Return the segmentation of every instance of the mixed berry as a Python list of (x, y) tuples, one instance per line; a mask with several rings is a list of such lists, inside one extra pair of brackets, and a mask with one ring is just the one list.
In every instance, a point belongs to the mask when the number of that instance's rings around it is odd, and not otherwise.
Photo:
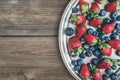
[[(73, 15), (72, 16), (70, 19), (70, 23), (76, 26), (75, 29), (69, 27), (65, 29), (65, 34), (70, 37), (68, 41), (68, 48), (72, 61), (73, 62), (71, 62), (75, 70), (83, 80), (90, 80), (88, 79), (97, 80), (109, 80), (109, 79), (113, 80), (117, 80), (118, 76), (116, 73), (116, 71), (119, 67), (120, 63), (120, 60), (111, 58), (112, 55), (114, 54), (118, 57), (120, 58), (120, 0), (94, 0), (94, 1), (90, 3), (84, 0), (79, 0), (79, 9), (78, 7), (74, 7), (72, 10)], [(91, 60), (86, 62), (86, 58), (91, 58)], [(104, 4), (104, 8), (101, 7), (101, 5), (103, 6)], [(104, 71), (104, 75), (103, 73)]]

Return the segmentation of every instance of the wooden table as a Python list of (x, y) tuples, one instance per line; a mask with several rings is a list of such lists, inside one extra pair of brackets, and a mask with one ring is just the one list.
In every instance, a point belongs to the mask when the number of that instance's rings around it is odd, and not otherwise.
[(74, 80), (74, 79), (69, 73), (66, 69), (61, 59), (58, 46), (58, 30), (61, 17), (64, 10), (69, 1), (70, 0), (0, 0), (0, 80)]

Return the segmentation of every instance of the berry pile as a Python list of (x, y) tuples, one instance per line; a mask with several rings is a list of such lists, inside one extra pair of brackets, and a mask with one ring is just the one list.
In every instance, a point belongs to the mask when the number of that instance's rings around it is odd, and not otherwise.
[[(84, 0), (79, 0), (79, 8), (75, 7), (72, 9), (72, 13), (74, 14), (70, 19), (70, 23), (76, 25), (76, 29), (74, 31), (74, 29), (70, 27), (65, 29), (65, 34), (70, 37), (68, 41), (68, 49), (71, 57), (75, 59), (71, 62), (74, 67), (74, 69), (80, 76), (83, 80), (89, 79), (100, 80), (109, 80), (107, 79), (111, 78), (111, 80), (117, 80), (117, 75), (115, 72), (118, 68), (120, 65), (120, 60), (108, 58), (109, 57), (110, 57), (114, 54), (119, 57), (120, 57), (120, 13), (119, 15), (120, 7), (120, 0), (95, 0), (91, 3), (88, 2)], [(90, 58), (92, 57), (91, 61), (87, 62), (89, 63), (84, 62), (84, 59), (89, 58)], [(101, 70), (104, 70), (104, 73), (106, 73), (106, 74), (102, 74)], [(104, 8), (99, 7), (104, 4)], [(113, 49), (116, 52), (114, 53), (113, 54)], [(72, 35), (75, 33), (75, 36)], [(78, 58), (79, 56), (79, 60)]]

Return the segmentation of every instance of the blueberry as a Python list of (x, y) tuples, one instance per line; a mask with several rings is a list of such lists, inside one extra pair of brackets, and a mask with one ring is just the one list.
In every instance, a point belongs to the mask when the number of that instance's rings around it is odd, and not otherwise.
[(86, 57), (87, 56), (83, 53), (82, 53), (78, 56), (82, 59), (85, 59)]
[(90, 46), (90, 50), (93, 51), (95, 50), (95, 47), (94, 46)]
[(117, 39), (118, 34), (117, 36), (117, 34), (112, 34), (110, 35), (111, 39)]
[(120, 29), (117, 29), (116, 35), (117, 34), (119, 37), (120, 33)]
[(107, 75), (103, 75), (103, 80), (109, 80), (109, 77)]
[(106, 24), (111, 22), (112, 21), (108, 18), (105, 18), (103, 22), (106, 23)]
[(116, 55), (120, 57), (120, 51), (116, 51)]
[(104, 40), (106, 36), (104, 35), (106, 34), (100, 34), (99, 37), (101, 40)]
[(101, 16), (105, 16), (106, 14), (106, 10), (104, 9), (102, 9), (99, 14)]
[(101, 60), (105, 59), (105, 55), (102, 54), (98, 56), (99, 60)]
[(111, 41), (109, 40), (112, 39), (108, 36), (105, 37), (105, 42)]
[(72, 28), (66, 28), (65, 33), (66, 35), (71, 36), (73, 35), (74, 31)]
[(77, 55), (78, 54), (73, 52), (71, 55), (72, 57), (76, 57)]
[(72, 65), (76, 66), (77, 65), (77, 61), (75, 60), (74, 60), (70, 63), (72, 63)]
[(115, 27), (117, 28), (115, 29), (120, 29), (120, 23), (117, 23)]
[(87, 31), (88, 34), (93, 34), (93, 32), (94, 32), (92, 28), (89, 28)]
[(118, 14), (117, 12), (112, 12), (110, 15), (110, 16), (112, 20), (117, 18)]
[(78, 59), (77, 61), (77, 65), (80, 66), (83, 64), (83, 60), (82, 59)]
[(117, 80), (118, 77), (116, 73), (112, 73), (110, 76), (111, 80)]
[(84, 43), (83, 46), (85, 50), (89, 50), (89, 45), (86, 43)]
[(97, 30), (100, 34), (102, 31), (102, 29), (101, 28), (97, 28)]
[(99, 32), (95, 31), (94, 31), (93, 35), (97, 36), (98, 37), (99, 36)]
[(114, 2), (116, 0), (107, 0), (110, 2)]
[(77, 13), (79, 9), (75, 7), (73, 9), (72, 7), (72, 12), (75, 13)]
[(105, 70), (108, 75), (111, 75), (112, 74), (112, 70), (111, 69), (107, 69)]
[(83, 37), (81, 38), (80, 39), (81, 42), (85, 42), (85, 38)]
[(118, 33), (117, 32), (117, 29), (115, 29), (111, 32), (114, 34)]
[(94, 56), (99, 56), (100, 55), (100, 51), (99, 50), (95, 50), (93, 53)]
[(95, 59), (92, 59), (91, 63), (92, 61), (92, 64), (97, 65), (99, 62), (97, 58), (93, 58)]
[(92, 52), (91, 51), (87, 51), (86, 54), (87, 57), (91, 57), (92, 56)]
[(117, 15), (117, 20), (120, 21), (120, 14), (118, 17)]
[(116, 64), (115, 66), (114, 64), (111, 68), (114, 70), (118, 69), (117, 68)]
[(92, 15), (90, 14), (89, 13), (86, 17), (87, 20), (91, 20), (92, 19)]
[(76, 65), (75, 67), (74, 65), (74, 69), (75, 71), (79, 71), (80, 70), (80, 66)]

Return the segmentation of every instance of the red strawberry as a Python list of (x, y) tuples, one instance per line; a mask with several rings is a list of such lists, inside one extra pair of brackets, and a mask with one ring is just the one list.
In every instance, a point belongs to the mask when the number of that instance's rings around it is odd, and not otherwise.
[(88, 11), (89, 9), (89, 3), (84, 0), (79, 0), (80, 11), (83, 12), (83, 13)]
[(91, 10), (95, 12), (99, 12), (100, 10), (100, 9), (99, 5), (95, 2), (93, 2), (91, 8)]
[(110, 68), (113, 64), (110, 59), (106, 59), (102, 61), (98, 64), (98, 68), (101, 69), (105, 69)]
[(84, 37), (88, 44), (91, 45), (95, 45), (97, 42), (97, 37), (93, 35), (85, 34)]
[(109, 43), (111, 46), (113, 48), (117, 50), (120, 50), (120, 40), (110, 40)]
[(68, 42), (68, 48), (70, 52), (75, 50), (82, 46), (82, 44), (79, 39), (75, 36), (74, 36), (70, 38)]
[(113, 23), (115, 22), (104, 25), (102, 30), (107, 34), (111, 33), (114, 29), (115, 27), (115, 23)]
[(77, 28), (77, 34), (76, 34), (78, 38), (81, 38), (86, 32), (86, 27), (85, 26), (81, 26)]
[(104, 3), (108, 0), (93, 0), (99, 3)]
[(102, 80), (102, 75), (99, 69), (94, 69), (90, 72), (92, 72), (92, 76), (94, 79), (95, 80)]
[(90, 72), (88, 67), (87, 64), (83, 64), (80, 71), (80, 76), (85, 79), (89, 78), (90, 76)]
[(103, 20), (100, 18), (93, 18), (93, 20), (92, 18), (88, 24), (91, 26), (98, 26), (102, 24)]
[(77, 25), (85, 24), (86, 22), (86, 18), (81, 14), (76, 14), (78, 15), (73, 15), (71, 19), (71, 22)]
[(111, 12), (117, 12), (115, 11), (120, 10), (120, 1), (113, 1), (115, 2), (108, 3), (105, 7), (106, 11)]

